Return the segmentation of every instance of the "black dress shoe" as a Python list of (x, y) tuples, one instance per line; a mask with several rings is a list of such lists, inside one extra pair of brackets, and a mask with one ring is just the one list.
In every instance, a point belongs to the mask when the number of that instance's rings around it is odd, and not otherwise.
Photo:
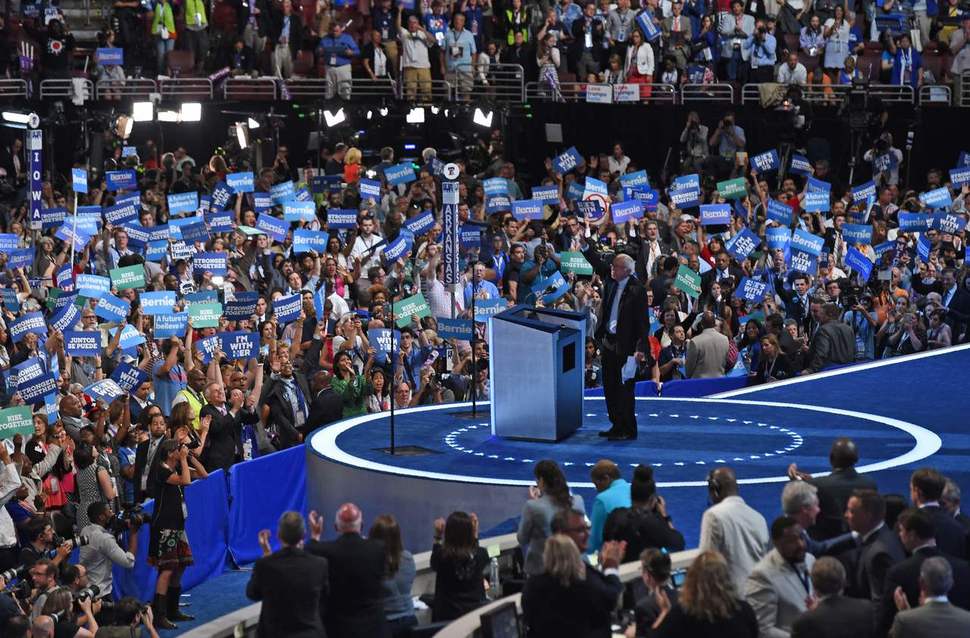
[(637, 439), (637, 435), (634, 433), (628, 433), (624, 434), (617, 433), (608, 436), (608, 441), (628, 441)]
[(609, 437), (615, 436), (619, 433), (615, 428), (611, 428), (608, 430), (598, 432), (599, 437)]

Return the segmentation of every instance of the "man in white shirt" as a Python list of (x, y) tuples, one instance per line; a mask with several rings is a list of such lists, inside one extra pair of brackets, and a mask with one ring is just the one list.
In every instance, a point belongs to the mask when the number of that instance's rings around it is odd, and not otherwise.
[(728, 563), (732, 578), (738, 591), (744, 591), (745, 582), (754, 567), (770, 548), (767, 524), (763, 516), (745, 503), (739, 495), (737, 480), (734, 471), (728, 467), (721, 467), (711, 472), (708, 477), (709, 498), (714, 505), (707, 509), (702, 517), (699, 550), (703, 551), (714, 550), (720, 552)]
[(97, 502), (88, 506), (88, 517), (91, 522), (80, 531), (80, 535), (88, 542), (80, 548), (79, 561), (86, 569), (89, 582), (99, 588), (101, 598), (110, 597), (113, 585), (112, 565), (116, 564), (128, 570), (134, 566), (137, 549), (137, 541), (139, 534), (133, 531), (129, 535), (128, 552), (121, 548), (115, 536), (105, 530), (114, 513), (106, 503)]
[(398, 13), (398, 28), (403, 50), (402, 64), (407, 100), (415, 100), (416, 93), (420, 92), (420, 98), (426, 102), (431, 100), (432, 84), (428, 51), (430, 46), (435, 42), (435, 38), (422, 26), (416, 14), (409, 16), (407, 30), (400, 26), (400, 13)]
[(376, 230), (374, 218), (365, 217), (360, 221), (358, 234), (351, 249), (350, 257), (361, 260), (361, 272), (366, 273), (369, 268), (381, 265), (382, 246), (378, 246), (383, 239)]
[(615, 143), (613, 149), (613, 153), (608, 159), (608, 165), (610, 173), (614, 175), (618, 174), (623, 175), (631, 161), (629, 157), (625, 156), (622, 146), (618, 143)]
[(789, 52), (786, 63), (779, 65), (776, 78), (778, 83), (788, 85), (795, 84), (804, 86), (807, 82), (807, 70), (798, 60), (798, 56), (797, 52)]

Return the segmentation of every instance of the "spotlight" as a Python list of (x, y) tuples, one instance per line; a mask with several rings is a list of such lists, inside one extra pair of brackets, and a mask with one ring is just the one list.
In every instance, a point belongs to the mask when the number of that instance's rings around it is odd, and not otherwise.
[(422, 107), (412, 107), (406, 116), (406, 123), (411, 124), (421, 124), (425, 122), (425, 109)]
[(346, 117), (343, 108), (341, 108), (335, 113), (328, 110), (324, 111), (324, 117), (328, 127), (334, 127), (345, 121)]
[(180, 121), (185, 122), (199, 122), (202, 118), (202, 112), (201, 103), (188, 102), (181, 105), (180, 116)]
[(151, 122), (154, 118), (154, 103), (150, 102), (133, 102), (132, 119), (136, 122)]
[(245, 124), (241, 122), (237, 122), (234, 127), (237, 141), (240, 149), (246, 149), (248, 146), (248, 132)]
[(250, 117), (248, 118), (247, 119), (247, 125), (250, 130), (259, 128), (260, 124), (258, 121), (251, 117)]
[(172, 110), (160, 110), (157, 114), (157, 118), (159, 122), (179, 122), (179, 112)]
[(113, 131), (120, 139), (127, 139), (131, 133), (133, 125), (133, 119), (126, 115), (118, 115), (114, 122)]
[(27, 125), (30, 120), (30, 114), (25, 113), (4, 111), (2, 115), (3, 120), (16, 124)]
[(439, 107), (435, 106), (431, 106), (430, 109), (433, 115), (438, 115), (439, 111), (440, 111)]
[(386, 107), (381, 107), (379, 110), (379, 114), (383, 117), (387, 116), (390, 110)]
[(366, 118), (367, 120), (371, 120), (373, 116), (373, 111), (371, 110), (367, 110), (366, 114)]
[(494, 114), (491, 110), (486, 113), (480, 108), (476, 108), (473, 115), (473, 122), (477, 125), (487, 128), (491, 128)]

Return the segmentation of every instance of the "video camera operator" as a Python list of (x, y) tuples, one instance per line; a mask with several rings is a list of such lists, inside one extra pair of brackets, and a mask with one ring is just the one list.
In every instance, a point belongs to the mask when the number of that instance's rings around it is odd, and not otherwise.
[[(90, 523), (80, 531), (80, 536), (87, 541), (80, 549), (80, 564), (87, 568), (88, 582), (99, 589), (99, 597), (110, 601), (113, 587), (112, 564), (128, 569), (134, 566), (137, 552), (138, 538), (137, 530), (143, 521), (139, 518), (130, 517), (125, 521), (119, 519), (107, 503), (97, 502), (88, 506), (87, 511)], [(121, 548), (118, 537), (126, 527), (129, 531), (128, 552)], [(108, 621), (110, 616), (105, 609), (102, 613), (102, 621)]]
[(694, 110), (688, 114), (686, 125), (680, 136), (680, 141), (684, 145), (682, 163), (683, 171), (701, 172), (703, 163), (708, 158), (708, 127), (700, 123), (700, 117)]

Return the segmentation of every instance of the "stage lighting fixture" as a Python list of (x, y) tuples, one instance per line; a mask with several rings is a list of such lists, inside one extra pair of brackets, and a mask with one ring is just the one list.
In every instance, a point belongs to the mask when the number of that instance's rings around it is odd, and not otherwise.
[(26, 113), (4, 111), (2, 113), (2, 117), (5, 121), (17, 124), (27, 125), (30, 120), (30, 114)]
[(202, 108), (201, 103), (189, 102), (181, 104), (180, 117), (180, 122), (199, 122), (202, 118)]
[(248, 132), (245, 124), (241, 122), (237, 122), (234, 127), (237, 141), (240, 149), (246, 149), (248, 146)]
[(366, 113), (366, 118), (368, 121), (372, 119), (373, 115), (373, 111), (371, 110), (367, 110)]
[(120, 139), (127, 139), (131, 133), (133, 125), (133, 119), (126, 115), (118, 115), (114, 122), (113, 131)]
[(147, 102), (134, 102), (132, 108), (132, 119), (136, 122), (149, 122), (154, 120), (154, 104), (149, 101)]
[(179, 112), (172, 110), (159, 110), (157, 114), (157, 118), (159, 122), (179, 122)]
[(421, 124), (425, 122), (425, 109), (422, 107), (412, 107), (406, 116), (406, 123), (411, 124)]
[(344, 122), (347, 118), (342, 107), (335, 113), (325, 109), (324, 113), (324, 117), (328, 127), (334, 127)]
[(255, 119), (251, 117), (250, 117), (248, 118), (247, 119), (247, 125), (249, 129), (256, 129), (260, 127), (260, 123)]
[(430, 109), (433, 115), (438, 115), (438, 114), (440, 111), (439, 107), (435, 106), (431, 106)]
[(390, 110), (386, 107), (381, 107), (379, 110), (379, 114), (383, 117), (387, 116)]
[(491, 128), (494, 114), (490, 109), (487, 113), (483, 112), (481, 108), (476, 108), (473, 115), (473, 122), (477, 125), (487, 128)]

